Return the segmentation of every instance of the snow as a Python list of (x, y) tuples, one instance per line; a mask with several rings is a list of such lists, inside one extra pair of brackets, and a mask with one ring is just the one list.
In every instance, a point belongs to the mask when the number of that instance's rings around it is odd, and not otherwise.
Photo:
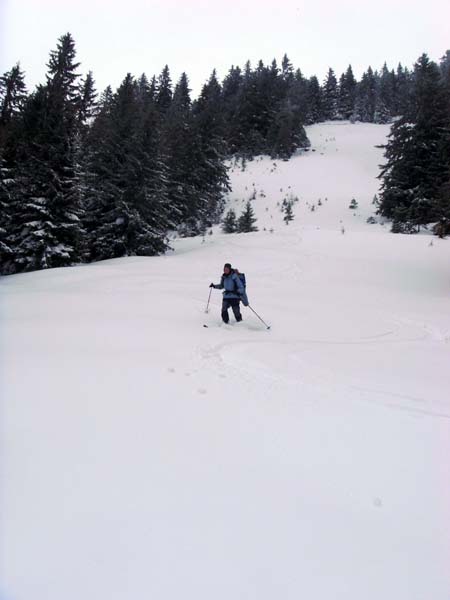
[[(233, 171), (229, 206), (241, 210), (255, 187), (259, 233), (224, 235), (216, 228), (212, 237), (175, 240), (175, 252), (159, 258), (132, 257), (2, 278), (0, 282), (1, 501), (1, 600), (201, 599), (416, 600), (448, 600), (450, 593), (450, 310), (450, 241), (424, 236), (392, 235), (388, 226), (366, 224), (378, 186), (377, 175), (388, 126), (363, 124), (328, 123), (307, 128), (313, 151), (284, 162), (261, 158)], [(210, 314), (204, 314), (210, 281), (217, 282), (224, 262), (230, 261), (246, 274), (250, 303), (273, 328), (268, 332), (247, 308), (242, 323), (220, 326), (220, 293), (213, 289)], [(295, 220), (286, 226), (277, 203), (290, 193), (300, 198), (294, 206)], [(355, 212), (347, 208), (353, 196), (359, 205)]]

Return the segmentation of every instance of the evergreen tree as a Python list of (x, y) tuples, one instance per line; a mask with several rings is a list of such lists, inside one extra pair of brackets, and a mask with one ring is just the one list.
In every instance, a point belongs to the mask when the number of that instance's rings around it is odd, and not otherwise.
[[(450, 235), (450, 135), (444, 135), (442, 141), (440, 152), (443, 161), (447, 163), (447, 169), (444, 173), (443, 181), (436, 206), (436, 218), (439, 220), (434, 229), (435, 233), (441, 237)], [(446, 107), (447, 123), (450, 124), (450, 50), (447, 50), (445, 54), (441, 59), (440, 64), (441, 78), (444, 101)]]
[(225, 233), (235, 233), (237, 230), (237, 223), (236, 214), (234, 210), (230, 209), (225, 216), (222, 222), (222, 231)]
[(243, 80), (241, 68), (232, 66), (229, 72), (225, 78), (222, 85), (222, 93), (223, 109), (225, 128), (225, 138), (227, 142), (227, 153), (232, 155), (238, 152), (240, 145), (240, 138), (235, 116), (238, 109), (238, 101)]
[(57, 47), (50, 55), (46, 86), (39, 86), (27, 102), (22, 113), (14, 177), (15, 187), (12, 193), (12, 213), (8, 243), (14, 254), (14, 261), (3, 267), (9, 272), (70, 265), (80, 260), (83, 234), (80, 217), (82, 208), (76, 154), (78, 127), (77, 117), (80, 100), (75, 61), (75, 45), (70, 33), (60, 37)]
[(281, 66), (281, 78), (282, 92), (282, 96), (286, 96), (286, 95), (294, 80), (294, 69), (291, 62), (286, 54), (283, 55)]
[(5, 160), (0, 155), (0, 273), (2, 266), (12, 260), (13, 252), (8, 242), (7, 237), (11, 219), (11, 206), (12, 202), (11, 193), (11, 189), (15, 182), (11, 178), (11, 172), (8, 168)]
[(97, 93), (95, 89), (95, 85), (92, 72), (90, 70), (85, 78), (81, 83), (79, 88), (80, 94), (80, 98), (78, 110), (78, 118), (81, 129), (84, 129), (92, 120), (95, 115)]
[(227, 168), (225, 164), (226, 152), (225, 129), (221, 87), (217, 79), (216, 73), (214, 70), (212, 75), (203, 87), (199, 98), (193, 107), (193, 118), (194, 138), (196, 142), (196, 151), (194, 155), (196, 184), (198, 199), (198, 211), (196, 216), (204, 228), (218, 222), (222, 213), (225, 200), (224, 193), (230, 189)]
[(357, 94), (355, 112), (356, 118), (363, 122), (374, 122), (376, 108), (377, 90), (377, 79), (371, 67), (369, 67), (367, 71), (363, 74), (362, 78), (357, 87)]
[(337, 81), (333, 69), (330, 68), (323, 86), (322, 107), (323, 118), (326, 120), (333, 120), (337, 118), (338, 114), (338, 96)]
[(156, 108), (142, 102), (138, 84), (128, 73), (115, 95), (108, 88), (102, 98), (99, 114), (93, 127), (89, 141), (91, 157), (88, 208), (88, 225), (91, 258), (99, 259), (130, 255), (154, 255), (167, 249), (166, 234), (170, 222), (164, 176), (155, 145), (155, 130), (159, 124), (159, 117)]
[(347, 120), (354, 116), (356, 96), (356, 89), (357, 83), (350, 64), (346, 72), (347, 73), (341, 75), (339, 84), (338, 103), (338, 114), (340, 118)]
[(450, 136), (448, 104), (438, 66), (424, 54), (418, 60), (414, 69), (414, 85), (409, 113), (400, 119), (394, 124), (385, 149), (386, 164), (381, 169), (382, 189), (379, 209), (379, 213), (395, 222), (397, 231), (400, 227), (404, 231), (418, 231), (420, 227), (440, 218), (439, 209), (439, 198), (448, 176), (449, 156), (446, 149), (449, 145)]
[(253, 158), (253, 156), (264, 153), (266, 149), (266, 137), (268, 117), (267, 112), (267, 107), (264, 101), (265, 94), (261, 94), (261, 87), (258, 80), (258, 74), (252, 70), (249, 61), (247, 61), (237, 103), (236, 111), (234, 117), (233, 128), (236, 133), (236, 137), (233, 141), (238, 154), (244, 158)]
[(308, 108), (308, 117), (306, 123), (311, 124), (319, 122), (324, 120), (323, 107), (322, 109), (323, 101), (323, 96), (321, 88), (318, 80), (316, 76), (312, 76), (308, 82), (307, 102)]
[(285, 206), (284, 207), (284, 214), (283, 219), (286, 225), (288, 225), (290, 221), (292, 221), (294, 218), (293, 210), (292, 206), (292, 202), (286, 202)]
[(271, 143), (268, 139), (269, 133), (273, 126), (279, 112), (282, 108), (293, 85), (292, 66), (285, 55), (284, 66), (284, 71), (277, 73), (273, 66), (267, 67), (260, 62), (256, 73), (259, 108), (259, 119), (258, 130), (263, 140), (263, 146), (262, 151), (269, 154), (271, 150)]
[(294, 75), (294, 78), (289, 88), (287, 96), (292, 106), (292, 109), (297, 113), (299, 121), (303, 124), (307, 124), (309, 115), (308, 98), (308, 82), (302, 73), (300, 69), (297, 69)]
[(385, 62), (379, 80), (379, 84), (377, 92), (375, 112), (374, 117), (374, 121), (378, 123), (386, 123), (390, 122), (391, 118), (394, 114), (395, 110), (395, 74), (391, 71), (388, 70), (386, 63)]
[(27, 92), (25, 82), (24, 74), (20, 67), (19, 62), (9, 71), (4, 73), (0, 78), (0, 149), (5, 145), (8, 129), (14, 116), (18, 116), (24, 105), (27, 97)]
[(307, 137), (305, 130), (301, 121), (301, 113), (291, 102), (289, 97), (280, 108), (268, 136), (268, 140), (270, 148), (270, 154), (272, 158), (280, 158), (287, 161), (297, 149), (309, 147), (310, 143)]
[(156, 102), (159, 110), (163, 114), (167, 112), (171, 104), (172, 100), (172, 83), (170, 75), (169, 67), (166, 65), (158, 78), (156, 96)]
[(255, 224), (257, 219), (255, 218), (253, 209), (251, 205), (250, 201), (247, 201), (245, 209), (241, 215), (238, 220), (238, 232), (241, 233), (255, 232), (259, 230), (258, 229)]
[(170, 210), (173, 221), (178, 225), (190, 221), (189, 234), (198, 233), (197, 217), (198, 207), (198, 197), (195, 178), (196, 167), (197, 141), (194, 134), (190, 92), (187, 76), (183, 73), (175, 88), (172, 102), (167, 114), (162, 131), (162, 141), (163, 153), (168, 169), (168, 187)]
[(410, 71), (399, 63), (396, 74), (394, 86), (394, 101), (393, 114), (396, 116), (402, 116), (408, 114), (411, 106), (411, 96), (413, 83)]

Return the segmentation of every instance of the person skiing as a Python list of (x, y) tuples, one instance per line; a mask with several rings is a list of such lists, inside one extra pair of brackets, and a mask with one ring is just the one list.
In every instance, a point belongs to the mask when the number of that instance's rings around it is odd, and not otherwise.
[(228, 309), (231, 307), (236, 320), (238, 322), (242, 321), (242, 315), (240, 311), (240, 301), (242, 300), (244, 306), (248, 306), (249, 304), (245, 288), (238, 274), (237, 269), (232, 269), (230, 262), (224, 265), (224, 270), (219, 284), (211, 283), (209, 287), (216, 289), (224, 289), (221, 315), (224, 323), (229, 323), (229, 318)]

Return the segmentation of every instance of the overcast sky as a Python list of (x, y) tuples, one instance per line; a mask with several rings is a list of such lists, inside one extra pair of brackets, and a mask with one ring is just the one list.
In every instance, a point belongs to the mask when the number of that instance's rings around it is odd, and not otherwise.
[(280, 0), (121, 0), (0, 0), (0, 73), (8, 70), (15, 62), (20, 61), (30, 88), (44, 79), (49, 51), (55, 47), (57, 38), (69, 30), (75, 38), (82, 73), (92, 69), (99, 91), (109, 84), (116, 87), (128, 71), (136, 75), (159, 73), (165, 64), (169, 65), (174, 81), (186, 70), (195, 96), (215, 66), (222, 79), (232, 64), (243, 65), (248, 58), (255, 64), (260, 57), (266, 64), (275, 57), (280, 61), (285, 51), (296, 68), (300, 67), (306, 76), (317, 74), (321, 81), (330, 65), (339, 75), (351, 63), (357, 76), (370, 65), (379, 69), (385, 60), (394, 68), (399, 61), (410, 67), (423, 51), (437, 61), (450, 46), (450, 0)]

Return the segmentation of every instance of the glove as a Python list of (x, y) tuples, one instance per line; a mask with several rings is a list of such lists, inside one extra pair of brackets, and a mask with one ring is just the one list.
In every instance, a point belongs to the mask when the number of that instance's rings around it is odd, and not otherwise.
[(242, 302), (245, 307), (248, 307), (249, 305), (249, 303), (247, 299), (242, 298)]
[(211, 288), (215, 287), (214, 286), (214, 284), (212, 283), (208, 286)]

